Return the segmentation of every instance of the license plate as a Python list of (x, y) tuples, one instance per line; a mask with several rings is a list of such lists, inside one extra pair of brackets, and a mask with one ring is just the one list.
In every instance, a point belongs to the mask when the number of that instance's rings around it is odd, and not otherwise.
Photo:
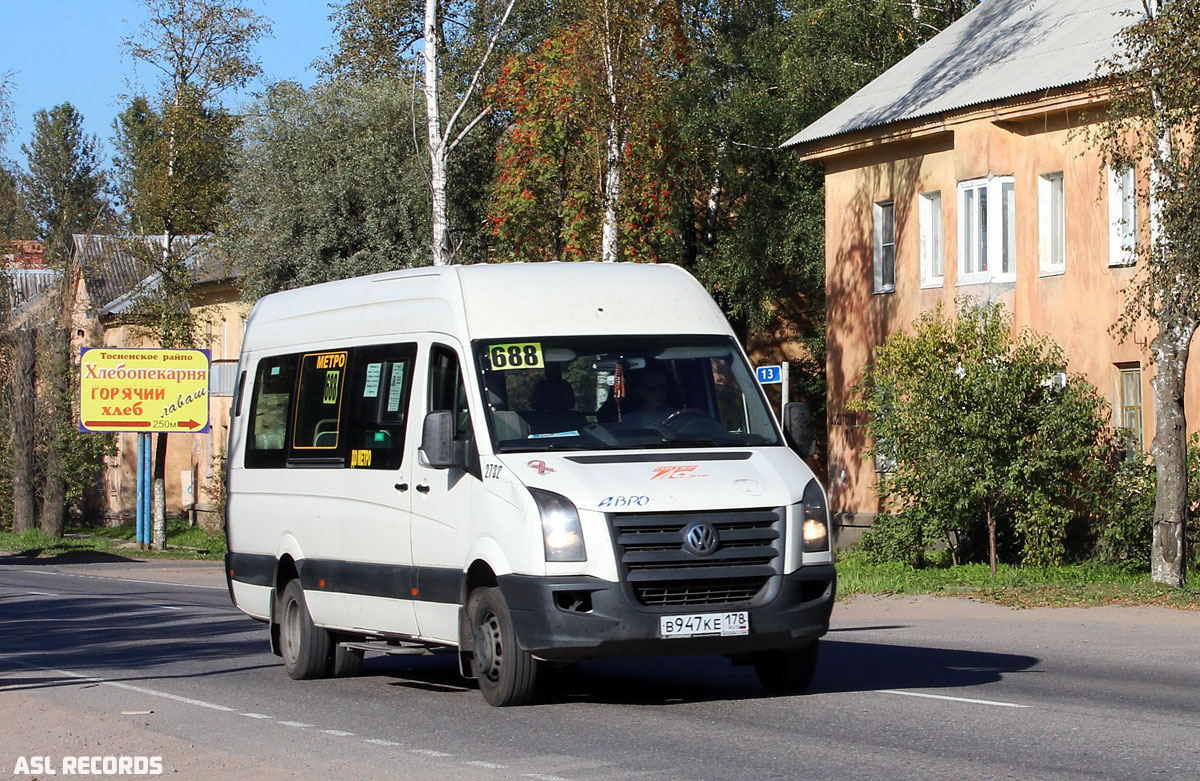
[(736, 636), (749, 634), (748, 611), (735, 611), (735, 612), (667, 616), (660, 616), (660, 636), (664, 638), (682, 638), (704, 636)]

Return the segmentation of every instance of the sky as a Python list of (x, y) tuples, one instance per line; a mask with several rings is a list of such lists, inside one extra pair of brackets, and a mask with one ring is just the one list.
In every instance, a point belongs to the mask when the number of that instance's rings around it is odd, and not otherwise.
[[(157, 71), (143, 64), (135, 69), (133, 61), (121, 54), (121, 38), (137, 35), (146, 12), (139, 0), (0, 0), (0, 73), (11, 72), (14, 130), (1, 154), (24, 166), (21, 145), (30, 143), (34, 113), (68, 101), (83, 115), (85, 131), (99, 137), (106, 166), (112, 158), (112, 121), (121, 109), (120, 95), (131, 93), (130, 83), (139, 84), (144, 92), (152, 93), (157, 83)], [(252, 98), (252, 91), (285, 78), (310, 86), (317, 76), (311, 65), (332, 43), (329, 0), (244, 0), (247, 7), (273, 21), (273, 37), (260, 41), (254, 50), (264, 69), (263, 77), (243, 93), (224, 95), (224, 103), (232, 108)]]

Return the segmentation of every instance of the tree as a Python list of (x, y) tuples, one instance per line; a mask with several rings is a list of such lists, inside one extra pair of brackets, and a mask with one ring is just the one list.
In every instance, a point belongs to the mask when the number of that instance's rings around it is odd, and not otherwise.
[[(252, 54), (254, 44), (271, 30), (270, 22), (235, 0), (141, 0), (149, 15), (138, 36), (124, 37), (121, 48), (134, 59), (160, 72), (157, 106), (136, 96), (117, 123), (121, 189), (126, 195), (127, 210), (140, 233), (162, 234), (161, 253), (147, 251), (146, 241), (131, 241), (129, 249), (158, 280), (153, 297), (143, 297), (139, 306), (140, 321), (157, 336), (162, 347), (182, 347), (193, 345), (189, 297), (191, 288), (187, 262), (178, 249), (194, 250), (192, 243), (175, 241), (183, 231), (209, 232), (218, 224), (227, 191), (232, 138), (236, 122), (220, 104), (221, 95), (232, 89), (241, 88), (262, 71)], [(166, 434), (157, 435), (154, 463), (154, 546), (165, 548), (165, 496)]]
[(1065, 356), (1055, 343), (1024, 328), (1014, 334), (1011, 319), (999, 304), (975, 302), (963, 299), (956, 317), (948, 318), (941, 307), (921, 314), (910, 333), (896, 332), (879, 347), (853, 408), (869, 415), (868, 429), (874, 441), (872, 454), (881, 468), (878, 491), (884, 509), (862, 544), (874, 557), (919, 563), (930, 546), (944, 541), (957, 561), (984, 548), (994, 574), (1002, 545), (1029, 564), (1060, 564), (1064, 558), (1067, 528), (1090, 493), (1089, 481), (1107, 451), (1105, 403), (1081, 374), (1064, 378)]
[(333, 11), (330, 17), (337, 40), (328, 59), (317, 63), (318, 69), (329, 79), (361, 84), (379, 80), (403, 84), (412, 74), (412, 65), (406, 54), (422, 38), (423, 0), (344, 0), (337, 4), (330, 4)]
[[(355, 82), (412, 80), (414, 100), (419, 89), (424, 100), (423, 129), (415, 120), (411, 131), (424, 135), (426, 163), (424, 174), (429, 188), (429, 253), (434, 265), (446, 264), (458, 256), (462, 241), (452, 241), (454, 211), (486, 187), (463, 187), (464, 178), (452, 174), (464, 173), (468, 182), (479, 181), (479, 165), (456, 166), (455, 159), (463, 151), (461, 146), (487, 118), (487, 108), (479, 110), (481, 87), (515, 4), (514, 0), (492, 3), (481, 0), (425, 0), (419, 3), (402, 0), (345, 0), (334, 5), (333, 19), (338, 40), (330, 59), (318, 65), (326, 75)], [(467, 217), (479, 213), (477, 208), (466, 208)], [(469, 232), (483, 226), (467, 226)]]
[(72, 233), (90, 231), (105, 218), (108, 206), (103, 194), (105, 178), (100, 166), (97, 138), (85, 135), (82, 126), (83, 117), (67, 102), (47, 111), (36, 112), (31, 143), (21, 147), (27, 159), (28, 172), (21, 177), (22, 197), (35, 222), (38, 238), (44, 243), (48, 263), (58, 274), (58, 283), (41, 311), (46, 319), (40, 332), (47, 346), (42, 350), (45, 368), (38, 391), (45, 414), (40, 416), (45, 444), (44, 487), (42, 494), (41, 528), (49, 536), (62, 537), (68, 490), (63, 459), (81, 451), (91, 452), (97, 465), (105, 438), (81, 440), (74, 425), (70, 390), (72, 370), (69, 329), (78, 270), (71, 263)]
[(1182, 588), (1186, 582), (1188, 493), (1185, 404), (1186, 373), (1191, 343), (1200, 320), (1200, 158), (1195, 147), (1200, 129), (1200, 67), (1200, 0), (1143, 0), (1143, 14), (1118, 36), (1118, 55), (1099, 66), (1099, 86), (1110, 92), (1109, 110), (1091, 133), (1107, 164), (1117, 169), (1131, 165), (1148, 172), (1148, 183), (1140, 195), (1150, 203), (1150, 241), (1139, 243), (1136, 252), (1139, 269), (1116, 329), (1126, 337), (1139, 321), (1149, 320), (1157, 329), (1149, 347), (1154, 364), (1155, 432), (1151, 453), (1157, 473), (1151, 567), (1153, 581)]
[[(11, 490), (11, 506), (12, 530), (19, 533), (33, 528), (35, 519), (35, 412), (29, 400), (33, 398), (35, 389), (36, 335), (33, 328), (12, 323), (11, 316), (16, 300), (7, 275), (3, 275), (4, 287), (0, 291), (0, 341), (0, 362), (4, 375), (3, 417), (9, 425), (4, 432), (6, 437), (5, 479)], [(17, 179), (6, 160), (0, 159), (0, 196), (4, 196), (0, 240), (11, 240), (24, 210), (19, 198)], [(11, 96), (12, 76), (10, 72), (0, 73), (0, 149), (5, 146), (13, 128)]]
[(103, 196), (106, 180), (101, 168), (98, 139), (85, 134), (82, 126), (83, 118), (70, 103), (63, 103), (48, 111), (35, 112), (33, 136), (30, 144), (21, 146), (27, 160), (28, 173), (22, 177), (23, 195), (36, 223), (39, 238), (54, 253), (69, 246), (72, 233), (91, 229), (103, 218), (107, 203)]
[[(545, 42), (536, 53), (507, 60), (487, 94), (499, 115), (512, 119), (497, 148), (497, 177), (493, 185), (489, 218), (497, 239), (496, 256), (506, 260), (578, 260), (600, 256), (604, 219), (604, 184), (597, 172), (605, 169), (610, 127), (606, 93), (588, 82), (587, 73), (600, 69), (593, 33), (578, 26), (569, 26)], [(673, 107), (660, 101), (646, 104), (626, 121), (620, 204), (626, 260), (675, 260), (677, 213), (671, 192), (680, 150)]]
[(222, 230), (221, 241), (232, 257), (242, 290), (249, 299), (292, 287), (428, 263), (428, 190), (420, 173), (419, 147), (412, 133), (412, 106), (408, 96), (384, 81), (355, 84), (339, 78), (306, 89), (292, 83), (275, 84), (250, 108), (231, 188), (231, 216)]
[(621, 259), (621, 207), (623, 180), (630, 127), (635, 115), (665, 98), (665, 78), (675, 73), (686, 57), (677, 4), (660, 0), (587, 0), (581, 4), (579, 25), (593, 61), (593, 68), (583, 75), (583, 88), (598, 111), (597, 120), (605, 130), (601, 193), (602, 224), (600, 259), (609, 263)]
[(516, 0), (509, 0), (466, 87), (449, 117), (443, 120), (442, 111), (441, 50), (446, 39), (443, 27), (442, 0), (425, 0), (424, 8), (422, 60), (423, 64), (426, 130), (429, 161), (429, 177), (431, 197), (432, 261), (435, 266), (450, 262), (452, 250), (449, 238), (448, 207), (448, 179), (450, 156), (456, 146), (486, 114), (486, 109), (456, 132), (458, 123), (480, 83), (480, 78)]

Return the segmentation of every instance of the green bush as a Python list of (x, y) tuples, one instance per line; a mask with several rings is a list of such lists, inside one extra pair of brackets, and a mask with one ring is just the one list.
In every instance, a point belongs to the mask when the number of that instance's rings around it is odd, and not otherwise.
[[(894, 333), (879, 347), (852, 409), (866, 413), (868, 430), (875, 444), (868, 453), (886, 466), (877, 485), (883, 511), (863, 539), (863, 550), (873, 561), (901, 561), (920, 566), (931, 549), (945, 546), (956, 564), (994, 554), (998, 559), (1043, 566), (1059, 564), (1068, 559), (1068, 534), (1074, 523), (1086, 521), (1095, 492), (1094, 481), (1105, 476), (1105, 462), (1111, 450), (1105, 402), (1080, 374), (1056, 383), (1067, 361), (1055, 342), (1026, 328), (1016, 332), (1002, 305), (962, 299), (955, 317), (946, 317), (942, 307), (921, 314), (911, 332)], [(988, 532), (995, 530), (994, 549)]]
[(1097, 519), (1098, 533), (1097, 554), (1101, 561), (1134, 569), (1149, 569), (1155, 499), (1155, 468), (1143, 459), (1120, 462), (1113, 471), (1111, 482), (1102, 496)]

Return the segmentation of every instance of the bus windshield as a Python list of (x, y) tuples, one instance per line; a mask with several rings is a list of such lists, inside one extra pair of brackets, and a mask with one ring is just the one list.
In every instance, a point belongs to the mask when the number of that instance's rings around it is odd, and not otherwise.
[(731, 338), (717, 335), (690, 336), (597, 336), (475, 341), (474, 350), (495, 452), (673, 447), (717, 447), (782, 444), (782, 439), (750, 367)]

